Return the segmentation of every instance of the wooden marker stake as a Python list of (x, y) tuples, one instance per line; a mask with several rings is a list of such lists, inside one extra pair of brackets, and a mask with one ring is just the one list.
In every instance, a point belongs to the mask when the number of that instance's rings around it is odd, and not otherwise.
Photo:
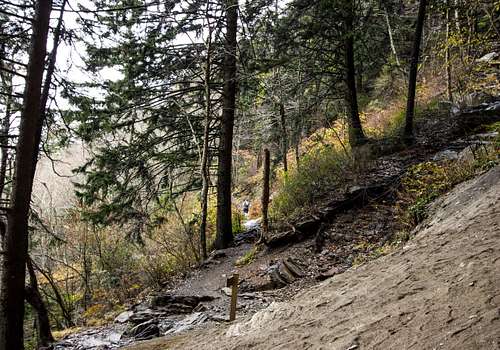
[(232, 287), (231, 299), (230, 310), (230, 321), (234, 321), (236, 317), (237, 298), (238, 290), (239, 278), (239, 274), (232, 274), (234, 275), (227, 279), (227, 287)]

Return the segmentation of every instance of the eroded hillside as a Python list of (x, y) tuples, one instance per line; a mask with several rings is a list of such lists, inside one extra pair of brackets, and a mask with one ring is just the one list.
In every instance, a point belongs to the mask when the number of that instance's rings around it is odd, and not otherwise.
[(429, 218), (416, 228), (417, 234), (403, 249), (338, 275), (296, 295), (291, 302), (273, 304), (252, 316), (230, 326), (220, 326), (135, 345), (129, 349), (277, 349), (498, 349), (500, 345), (500, 282), (498, 278), (500, 270), (500, 167), (497, 166), (478, 178), (462, 184), (433, 204)]

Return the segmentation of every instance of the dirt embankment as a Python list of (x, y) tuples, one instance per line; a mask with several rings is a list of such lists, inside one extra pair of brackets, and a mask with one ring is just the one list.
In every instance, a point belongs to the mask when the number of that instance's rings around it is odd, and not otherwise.
[(401, 250), (359, 267), (351, 269), (298, 294), (290, 302), (274, 303), (252, 316), (230, 326), (221, 326), (194, 331), (182, 335), (136, 344), (129, 349), (147, 350), (156, 349), (403, 349), (500, 349), (500, 166), (485, 174), (456, 188), (434, 204), (429, 218), (417, 228), (417, 236)]

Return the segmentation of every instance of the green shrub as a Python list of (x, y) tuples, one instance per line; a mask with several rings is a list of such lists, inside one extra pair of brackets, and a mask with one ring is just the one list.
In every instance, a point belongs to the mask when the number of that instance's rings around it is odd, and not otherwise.
[(493, 146), (491, 150), (479, 148), (473, 158), (468, 160), (451, 161), (436, 163), (438, 162), (427, 162), (421, 163), (410, 168), (402, 180), (402, 188), (400, 192), (400, 198), (406, 213), (402, 215), (404, 223), (410, 226), (416, 225), (425, 219), (427, 215), (427, 205), (438, 197), (450, 190), (456, 185), (473, 177), (478, 173), (486, 170), (498, 164), (498, 146)]
[(351, 158), (343, 152), (330, 145), (327, 145), (305, 155), (302, 159), (298, 169), (294, 169), (285, 174), (279, 175), (277, 192), (272, 201), (270, 209), (272, 217), (276, 219), (281, 220), (294, 217), (313, 205), (316, 199), (333, 188), (340, 183), (346, 170), (352, 162)]

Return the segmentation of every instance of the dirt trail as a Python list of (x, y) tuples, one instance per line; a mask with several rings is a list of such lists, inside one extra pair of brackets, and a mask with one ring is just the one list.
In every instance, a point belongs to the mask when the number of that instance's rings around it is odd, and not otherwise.
[(500, 166), (477, 178), (460, 185), (433, 205), (429, 218), (419, 226), (417, 236), (401, 250), (334, 277), (296, 295), (290, 302), (276, 303), (233, 325), (222, 325), (190, 332), (177, 336), (136, 344), (128, 349), (148, 350), (157, 349), (412, 349), (500, 349)]

